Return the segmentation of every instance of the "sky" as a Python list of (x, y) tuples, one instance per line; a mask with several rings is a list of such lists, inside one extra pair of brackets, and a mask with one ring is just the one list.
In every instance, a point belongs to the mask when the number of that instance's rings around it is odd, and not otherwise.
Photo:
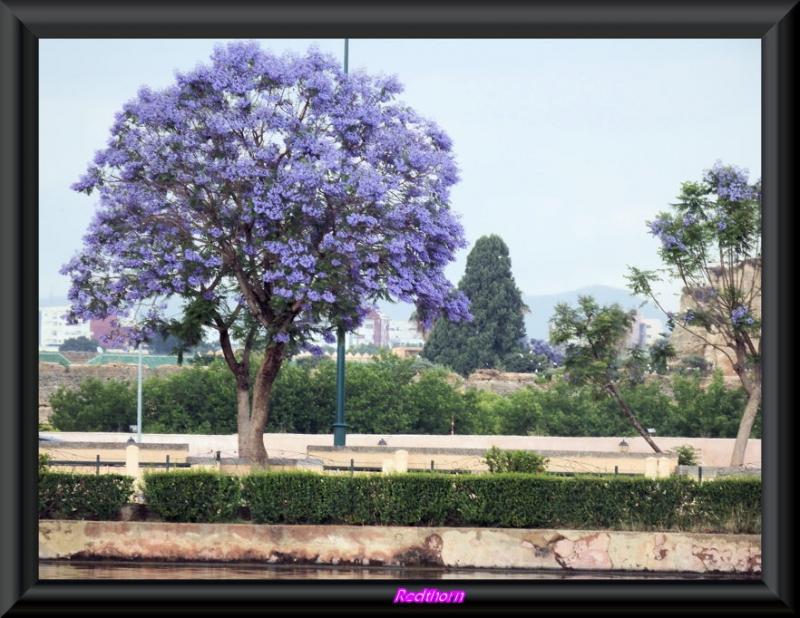
[[(761, 40), (751, 39), (348, 39), (348, 70), (396, 76), (406, 90), (397, 98), (437, 124), (451, 137), (461, 180), (451, 191), (451, 209), (459, 215), (468, 243), (445, 272), (454, 285), (462, 278), (468, 253), (479, 237), (496, 233), (508, 245), (515, 282), (524, 295), (553, 295), (597, 284), (626, 289), (629, 266), (650, 270), (660, 268), (657, 240), (650, 235), (646, 224), (676, 200), (682, 182), (698, 180), (717, 160), (749, 170), (751, 182), (761, 177)], [(40, 195), (39, 230), (39, 301), (66, 297), (70, 281), (58, 271), (81, 247), (98, 199), (69, 189), (107, 142), (115, 113), (145, 85), (157, 90), (173, 84), (176, 71), (184, 72), (208, 61), (217, 39), (43, 39), (39, 41)], [(302, 54), (314, 45), (344, 62), (345, 39), (258, 40), (262, 47), (278, 54), (291, 50)], [(664, 307), (677, 311), (679, 284), (667, 281), (656, 289)]]

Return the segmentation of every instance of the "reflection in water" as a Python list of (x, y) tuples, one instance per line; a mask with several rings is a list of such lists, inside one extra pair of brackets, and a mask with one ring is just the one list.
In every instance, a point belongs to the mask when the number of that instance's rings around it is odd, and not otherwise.
[(82, 580), (115, 579), (164, 580), (212, 580), (293, 579), (297, 580), (366, 579), (436, 580), (441, 579), (547, 579), (551, 580), (576, 579), (603, 580), (613, 579), (635, 580), (748, 579), (761, 580), (761, 575), (673, 573), (664, 574), (636, 572), (525, 570), (363, 567), (354, 568), (245, 564), (133, 562), (39, 560), (39, 580), (77, 579)]

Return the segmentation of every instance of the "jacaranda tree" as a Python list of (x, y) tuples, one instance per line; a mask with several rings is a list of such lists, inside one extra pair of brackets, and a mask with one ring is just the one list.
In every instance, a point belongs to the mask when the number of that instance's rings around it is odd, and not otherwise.
[[(396, 100), (403, 87), (395, 78), (343, 71), (336, 60), (312, 47), (306, 55), (273, 55), (250, 41), (215, 47), (210, 63), (176, 76), (176, 84), (157, 92), (145, 86), (116, 116), (108, 143), (73, 189), (99, 195), (99, 204), (80, 253), (61, 269), (71, 279), (69, 320), (77, 321), (114, 315), (131, 317), (136, 322), (127, 335), (133, 345), (171, 331), (184, 341), (197, 337), (201, 325), (217, 329), (226, 361), (237, 379), (239, 453), (257, 467), (267, 465), (263, 434), (268, 415), (270, 390), (285, 357), (298, 349), (314, 349), (317, 341), (333, 342), (338, 329), (353, 330), (376, 300), (410, 301), (428, 327), (442, 314), (454, 321), (470, 319), (468, 300), (444, 277), (444, 268), (465, 243), (461, 225), (449, 206), (449, 191), (458, 178), (450, 139), (438, 126)], [(167, 318), (165, 298), (183, 299), (186, 313), (178, 320)], [(249, 382), (250, 352), (257, 343), (266, 347), (251, 386)]]
[(649, 297), (661, 307), (652, 289), (652, 283), (665, 274), (669, 279), (682, 281), (684, 294), (691, 298), (691, 305), (678, 314), (667, 313), (672, 327), (684, 329), (726, 357), (740, 381), (748, 397), (741, 419), (731, 459), (731, 466), (742, 466), (747, 443), (760, 406), (762, 385), (761, 344), (761, 180), (750, 185), (747, 170), (717, 162), (711, 169), (705, 171), (702, 182), (683, 182), (677, 204), (672, 205), (673, 213), (660, 213), (656, 219), (647, 223), (651, 234), (661, 241), (660, 256), (665, 266), (661, 271), (645, 271), (630, 267), (629, 281), (632, 292)]

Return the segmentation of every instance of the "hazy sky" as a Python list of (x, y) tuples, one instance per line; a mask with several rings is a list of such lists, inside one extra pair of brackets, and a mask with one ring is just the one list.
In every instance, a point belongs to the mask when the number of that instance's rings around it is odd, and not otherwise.
[[(551, 39), (444, 39), (374, 40), (349, 39), (349, 69), (395, 75), (406, 88), (399, 98), (422, 115), (437, 122), (452, 138), (462, 180), (452, 189), (452, 209), (459, 213), (470, 245), (446, 271), (455, 285), (463, 275), (466, 257), (473, 243), (482, 235), (497, 234), (508, 244), (515, 281), (525, 295), (555, 294), (597, 284), (626, 288), (627, 265), (650, 269), (659, 268), (658, 243), (649, 233), (645, 224), (673, 202), (683, 181), (698, 180), (717, 160), (749, 169), (751, 182), (761, 176), (760, 39)], [(208, 60), (214, 45), (223, 41), (211, 39), (98, 40), (40, 39), (40, 171), (39, 292), (42, 299), (67, 295), (68, 279), (57, 272), (80, 248), (97, 200), (69, 189), (85, 170), (96, 152), (105, 146), (114, 115), (144, 84), (156, 89), (172, 84), (175, 71), (187, 71)], [(289, 49), (304, 53), (312, 44), (344, 61), (344, 39), (260, 40), (262, 46), (279, 54)], [(677, 285), (663, 286), (661, 295), (669, 309), (677, 309)]]

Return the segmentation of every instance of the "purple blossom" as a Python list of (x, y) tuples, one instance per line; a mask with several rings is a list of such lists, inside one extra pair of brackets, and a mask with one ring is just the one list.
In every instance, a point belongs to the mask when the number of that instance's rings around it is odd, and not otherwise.
[[(339, 61), (312, 48), (306, 55), (268, 53), (251, 41), (216, 47), (209, 63), (177, 75), (174, 85), (158, 91), (145, 86), (115, 117), (107, 144), (72, 188), (98, 197), (97, 209), (80, 253), (61, 269), (71, 280), (72, 315), (85, 319), (129, 312), (154, 299), (178, 295), (186, 299), (226, 300), (246, 306), (264, 327), (279, 329), (273, 340), (303, 344), (319, 333), (331, 338), (330, 324), (359, 325), (370, 302), (388, 296), (416, 304), (430, 324), (442, 314), (454, 321), (471, 319), (468, 301), (443, 274), (466, 241), (459, 217), (449, 209), (450, 188), (459, 180), (451, 139), (436, 125), (393, 99), (403, 89), (395, 78), (343, 72)], [(157, 304), (147, 320), (166, 321), (163, 311)]]
[(740, 327), (744, 325), (750, 325), (754, 324), (755, 320), (750, 314), (749, 308), (740, 305), (731, 311), (731, 320), (734, 326)]
[(739, 202), (754, 199), (761, 195), (748, 183), (748, 170), (731, 165), (725, 166), (719, 160), (714, 165), (711, 170), (707, 170), (704, 176), (704, 180), (714, 188), (719, 198), (727, 200), (731, 202)]

